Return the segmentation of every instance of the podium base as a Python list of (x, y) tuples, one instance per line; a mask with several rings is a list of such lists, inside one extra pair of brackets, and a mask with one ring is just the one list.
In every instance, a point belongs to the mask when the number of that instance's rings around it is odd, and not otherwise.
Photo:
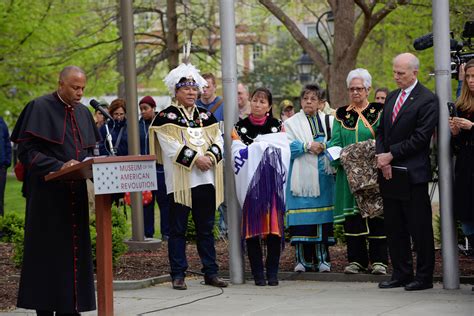
[(129, 253), (130, 252), (147, 251), (153, 251), (157, 250), (161, 247), (162, 241), (159, 239), (151, 238), (147, 238), (143, 241), (127, 240), (125, 240), (125, 244), (127, 244)]

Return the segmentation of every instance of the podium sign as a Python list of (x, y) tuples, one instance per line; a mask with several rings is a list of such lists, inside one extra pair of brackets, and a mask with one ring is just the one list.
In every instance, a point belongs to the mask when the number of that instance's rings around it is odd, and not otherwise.
[(129, 192), (136, 192), (157, 190), (156, 165), (155, 161), (131, 161), (127, 162), (99, 163), (93, 164), (92, 169), (93, 173), (94, 189), (96, 195)]
[(94, 157), (77, 164), (49, 174), (45, 177), (45, 181), (94, 179), (96, 210), (97, 241), (96, 245), (97, 271), (97, 290), (98, 316), (113, 316), (113, 281), (112, 258), (112, 228), (111, 205), (111, 193), (134, 192), (157, 189), (155, 156), (151, 155), (135, 156)]

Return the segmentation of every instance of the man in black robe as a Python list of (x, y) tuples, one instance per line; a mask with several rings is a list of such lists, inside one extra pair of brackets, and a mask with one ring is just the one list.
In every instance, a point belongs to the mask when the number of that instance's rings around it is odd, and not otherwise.
[(80, 103), (86, 83), (85, 72), (76, 66), (67, 66), (60, 72), (58, 91), (35, 99), (26, 105), (20, 116), (12, 133), (11, 140), (18, 144), (18, 159), (25, 165), (27, 172), (24, 182), (26, 204), (24, 253), (17, 306), (28, 309), (35, 309), (39, 315), (76, 315), (80, 312), (96, 309), (89, 227), (88, 199), (85, 181), (57, 181), (45, 182), (44, 177), (48, 174), (76, 164), (86, 157), (91, 156), (96, 143), (100, 138), (92, 116), (88, 109)]

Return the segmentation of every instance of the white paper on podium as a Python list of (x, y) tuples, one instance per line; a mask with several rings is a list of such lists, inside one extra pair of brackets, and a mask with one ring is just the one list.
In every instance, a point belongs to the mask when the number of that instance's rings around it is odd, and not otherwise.
[(156, 165), (155, 160), (151, 161), (120, 162), (114, 163), (101, 163), (93, 164), (92, 168), (93, 172), (94, 190), (96, 195), (103, 194), (150, 191), (157, 190)]
[(334, 146), (334, 147), (327, 148), (325, 151), (326, 156), (328, 157), (330, 161), (332, 161), (336, 160), (340, 158), (340, 154), (342, 150), (342, 147), (338, 146)]

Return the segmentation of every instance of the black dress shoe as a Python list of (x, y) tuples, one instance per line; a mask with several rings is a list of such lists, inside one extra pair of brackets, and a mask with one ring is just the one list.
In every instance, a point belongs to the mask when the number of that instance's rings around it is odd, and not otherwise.
[(394, 288), (401, 287), (405, 286), (406, 284), (405, 282), (398, 280), (391, 280), (387, 281), (384, 281), (379, 283), (378, 286), (379, 288), (384, 289)]
[(271, 278), (270, 280), (269, 278), (267, 282), (268, 286), (278, 286), (279, 284), (279, 282), (277, 278)]
[(266, 283), (265, 279), (261, 278), (263, 279), (254, 279), (255, 285), (258, 286), (266, 286), (267, 283)]
[(430, 282), (424, 282), (417, 280), (414, 281), (410, 283), (405, 286), (405, 290), (410, 291), (423, 290), (433, 288), (433, 284)]
[(228, 283), (225, 281), (216, 276), (212, 277), (206, 277), (205, 275), (205, 284), (208, 285), (209, 285), (222, 288), (228, 286)]
[(172, 285), (173, 289), (178, 290), (187, 290), (187, 286), (184, 280), (185, 279), (175, 279), (172, 281)]

